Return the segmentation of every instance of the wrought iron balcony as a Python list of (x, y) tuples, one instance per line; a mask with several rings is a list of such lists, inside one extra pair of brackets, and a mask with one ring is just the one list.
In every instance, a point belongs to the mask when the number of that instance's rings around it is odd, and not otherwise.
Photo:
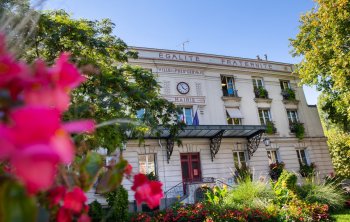
[(238, 97), (238, 90), (235, 89), (231, 90), (226, 89), (222, 89), (223, 93), (223, 96), (226, 97)]
[(268, 92), (265, 88), (260, 86), (261, 87), (255, 87), (254, 89), (255, 97), (257, 98), (268, 99)]
[(292, 89), (288, 88), (286, 89), (282, 89), (281, 95), (282, 95), (284, 100), (296, 100), (295, 91)]

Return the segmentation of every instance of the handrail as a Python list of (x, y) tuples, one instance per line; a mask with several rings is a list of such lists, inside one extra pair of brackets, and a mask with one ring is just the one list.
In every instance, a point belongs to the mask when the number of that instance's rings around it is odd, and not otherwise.
[(169, 192), (173, 190), (181, 185), (182, 189), (184, 189), (182, 193), (182, 195), (178, 201), (182, 201), (184, 199), (188, 196), (187, 187), (188, 182), (185, 182), (183, 181), (179, 183), (172, 187), (166, 191), (164, 192), (165, 198), (165, 208), (169, 207), (168, 206), (168, 197), (167, 199)]
[(219, 182), (231, 188), (235, 188), (233, 186), (226, 183), (219, 179), (215, 179), (215, 183)]

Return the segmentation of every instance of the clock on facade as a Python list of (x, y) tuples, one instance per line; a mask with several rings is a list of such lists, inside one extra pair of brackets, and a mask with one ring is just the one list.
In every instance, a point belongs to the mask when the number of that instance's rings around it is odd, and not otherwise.
[(177, 84), (177, 89), (179, 93), (183, 94), (187, 94), (189, 92), (190, 88), (188, 84), (184, 82), (181, 82)]

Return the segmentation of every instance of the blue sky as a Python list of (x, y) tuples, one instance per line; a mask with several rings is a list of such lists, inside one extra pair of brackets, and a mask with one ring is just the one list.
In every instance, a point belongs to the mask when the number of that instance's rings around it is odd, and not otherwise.
[[(247, 0), (243, 1), (233, 0), (202, 1), (196, 0), (99, 0), (47, 0), (44, 9), (64, 9), (76, 18), (87, 18), (92, 20), (105, 18), (109, 18), (117, 25), (113, 33), (123, 39), (128, 45), (169, 49), (182, 50), (181, 42), (190, 41), (185, 46), (186, 51), (208, 53), (249, 58), (255, 58), (259, 54), (261, 58), (266, 53), (269, 60), (292, 63), (300, 62), (300, 58), (294, 58), (290, 55), (289, 38), (295, 37), (298, 32), (299, 20), (300, 15), (311, 9), (315, 5), (312, 0), (297, 1), (293, 0), (270, 0), (266, 1), (256, 0)], [(309, 104), (316, 104), (318, 93), (313, 89), (304, 86), (305, 93)]]

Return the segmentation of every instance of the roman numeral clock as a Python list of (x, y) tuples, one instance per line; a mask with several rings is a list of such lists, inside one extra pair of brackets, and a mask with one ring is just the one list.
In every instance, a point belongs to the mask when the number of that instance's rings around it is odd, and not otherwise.
[(190, 89), (189, 85), (185, 82), (179, 82), (177, 85), (177, 91), (182, 94), (186, 94), (188, 93)]

